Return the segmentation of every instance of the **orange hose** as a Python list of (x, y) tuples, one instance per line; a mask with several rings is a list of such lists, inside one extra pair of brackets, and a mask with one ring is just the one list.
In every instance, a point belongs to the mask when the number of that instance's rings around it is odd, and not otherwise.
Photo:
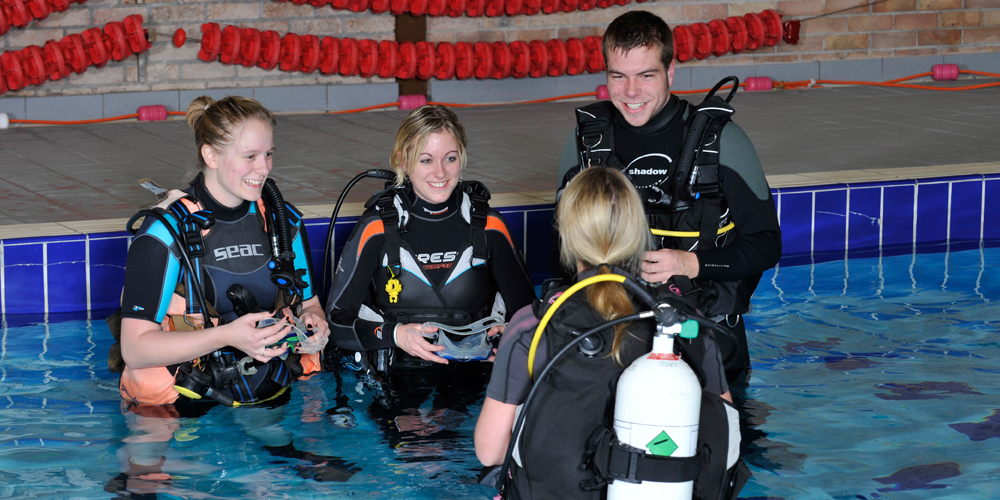
[(74, 125), (100, 123), (121, 120), (138, 117), (138, 113), (118, 116), (99, 119), (88, 120), (68, 121), (33, 120), (28, 120), (12, 119), (8, 121), (11, 123), (33, 124), (50, 125)]
[(398, 106), (398, 102), (394, 102), (390, 103), (386, 103), (372, 106), (347, 110), (335, 111), (328, 111), (327, 114), (343, 114), (359, 112), (389, 107), (394, 106)]
[(548, 98), (534, 100), (513, 102), (501, 103), (468, 104), (436, 102), (428, 102), (428, 104), (442, 105), (459, 108), (507, 105), (524, 104), (541, 103), (581, 97), (596, 96), (598, 92), (583, 93), (559, 96)]

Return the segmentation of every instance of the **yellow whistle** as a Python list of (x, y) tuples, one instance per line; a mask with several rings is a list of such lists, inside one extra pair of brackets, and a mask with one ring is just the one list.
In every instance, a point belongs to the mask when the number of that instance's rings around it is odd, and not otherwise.
[(389, 303), (398, 303), (398, 297), (402, 289), (401, 283), (396, 278), (392, 278), (386, 283), (385, 290), (389, 296)]

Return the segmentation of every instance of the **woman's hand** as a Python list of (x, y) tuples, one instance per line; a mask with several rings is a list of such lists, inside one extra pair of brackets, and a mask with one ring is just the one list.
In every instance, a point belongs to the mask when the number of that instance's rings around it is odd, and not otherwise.
[(264, 328), (257, 328), (258, 321), (272, 317), (272, 313), (268, 312), (246, 314), (234, 321), (221, 327), (227, 330), (228, 340), (227, 344), (243, 352), (257, 360), (265, 363), (274, 357), (284, 354), (287, 350), (287, 344), (276, 347), (266, 347), (280, 341), (291, 332), (291, 325), (283, 321), (271, 325)]
[(432, 344), (424, 337), (423, 333), (433, 333), (437, 331), (437, 327), (425, 327), (421, 324), (415, 323), (409, 324), (400, 324), (396, 327), (395, 336), (396, 345), (412, 356), (437, 363), (448, 364), (448, 360), (442, 358), (435, 353), (445, 350), (444, 346)]
[(300, 320), (312, 334), (309, 338), (315, 343), (325, 345), (329, 339), (330, 329), (322, 309), (319, 304), (318, 298), (314, 297), (305, 302), (301, 310)]

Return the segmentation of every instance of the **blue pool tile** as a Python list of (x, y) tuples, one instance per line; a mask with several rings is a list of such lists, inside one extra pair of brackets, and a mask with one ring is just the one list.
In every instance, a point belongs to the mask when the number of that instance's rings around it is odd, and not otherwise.
[(333, 244), (334, 262), (339, 262), (343, 248), (346, 244), (357, 222), (358, 218), (339, 218), (334, 228), (334, 239)]
[(782, 235), (783, 253), (792, 254), (808, 253), (812, 251), (812, 235), (813, 191), (787, 193), (782, 191), (779, 198), (779, 213)]
[(814, 252), (843, 251), (846, 239), (847, 205), (847, 195), (846, 186), (842, 189), (816, 192), (815, 209)]
[(329, 226), (329, 220), (314, 219), (306, 220), (306, 231), (313, 274), (317, 278), (321, 280), (320, 274), (323, 272), (323, 260), (326, 242)]
[(918, 210), (916, 243), (944, 242), (947, 238), (948, 200), (949, 183), (930, 182), (926, 183), (917, 182), (917, 196)]
[(992, 178), (988, 175), (985, 181), (985, 190), (986, 194), (983, 210), (983, 225), (984, 239), (995, 239), (1000, 238), (1000, 176)]
[(878, 187), (871, 187), (867, 188), (851, 188), (849, 202), (850, 206), (848, 243), (849, 255), (857, 257), (859, 252), (878, 248), (881, 229), (880, 225), (882, 188)]
[(498, 210), (505, 220), (515, 245), (519, 248), (523, 255), (525, 249), (524, 245), (525, 237), (525, 210), (519, 207), (518, 208)]
[(544, 280), (553, 275), (550, 264), (550, 253), (552, 246), (551, 230), (554, 213), (554, 209), (529, 210), (526, 215), (528, 228), (525, 244), (527, 251), (525, 257), (527, 263), (528, 271), (534, 285), (540, 285)]
[(54, 313), (81, 311), (87, 310), (87, 281), (86, 240), (51, 243), (47, 244), (49, 312)]
[(3, 249), (4, 263), (3, 271), (6, 285), (3, 290), (6, 305), (5, 312), (9, 315), (37, 313), (45, 311), (44, 284), (43, 248), (41, 244), (28, 244), (26, 245), (5, 245)]
[(983, 210), (983, 180), (979, 179), (952, 183), (949, 240), (980, 240), (981, 221)]
[(882, 242), (883, 246), (904, 245), (912, 248), (913, 238), (913, 221), (914, 207), (916, 202), (915, 195), (916, 190), (915, 185), (911, 180), (910, 184), (890, 186), (883, 189), (883, 203)]
[(128, 242), (128, 237), (115, 237), (111, 238), (90, 239), (91, 307), (96, 310), (113, 309), (119, 307), (122, 288), (124, 283), (124, 273), (127, 254)]

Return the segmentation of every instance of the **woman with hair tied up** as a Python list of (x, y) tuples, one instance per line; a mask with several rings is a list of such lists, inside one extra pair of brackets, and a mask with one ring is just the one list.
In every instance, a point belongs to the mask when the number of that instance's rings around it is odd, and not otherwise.
[[(590, 285), (566, 299), (550, 319), (536, 349), (530, 376), (528, 368), (530, 345), (541, 318), (568, 286), (551, 292), (533, 307), (524, 307), (513, 316), (499, 347), (487, 393), (475, 431), (476, 456), (486, 467), (503, 464), (518, 409), (535, 384), (543, 384), (528, 411), (510, 472), (509, 498), (602, 498), (603, 490), (584, 491), (579, 484), (594, 477), (592, 471), (581, 468), (589, 437), (599, 428), (610, 427), (614, 408), (614, 392), (621, 374), (635, 359), (651, 351), (655, 324), (651, 321), (624, 323), (596, 334), (595, 351), (570, 350), (543, 380), (536, 379), (552, 357), (581, 332), (608, 321), (648, 309), (617, 282), (601, 281)], [(619, 274), (630, 280), (639, 274), (643, 256), (651, 244), (641, 198), (629, 180), (618, 170), (594, 167), (584, 170), (569, 182), (557, 206), (557, 223), (562, 235), (560, 253), (563, 264), (577, 270), (576, 281), (602, 274)], [(704, 390), (730, 398), (714, 340), (709, 342), (702, 363), (707, 376)]]
[(129, 248), (120, 313), (108, 319), (114, 331), (120, 318), (120, 342), (112, 348), (108, 366), (122, 373), (119, 384), (126, 419), (135, 434), (126, 439), (130, 455), (124, 481), (159, 470), (179, 417), (199, 417), (221, 402), (231, 406), (260, 405), (237, 409), (234, 418), (273, 455), (305, 459), (316, 476), (350, 478), (352, 471), (327, 474), (338, 460), (294, 450), (291, 433), (280, 426), (283, 412), (270, 410), (290, 399), (289, 387), (299, 376), (319, 371), (319, 353), (330, 331), (314, 288), (305, 230), (300, 213), (283, 199), (269, 178), (274, 150), (274, 115), (254, 99), (232, 96), (217, 101), (204, 95), (190, 103), (186, 119), (193, 130), (199, 172), (184, 191), (171, 190), (155, 208), (137, 213), (145, 218)]
[[(390, 160), (396, 181), (371, 198), (341, 253), (326, 304), (332, 330), (327, 359), (338, 359), (342, 368), (362, 372), (362, 379), (376, 390), (377, 403), (370, 408), (374, 418), (388, 429), (390, 442), (419, 440), (427, 435), (452, 428), (467, 416), (464, 408), (479, 401), (488, 377), (493, 348), (490, 339), (499, 334), (512, 312), (533, 301), (535, 294), (514, 239), (502, 216), (487, 205), (490, 196), (483, 183), (461, 180), (466, 161), (467, 134), (456, 113), (442, 105), (427, 105), (411, 111), (399, 126)], [(434, 407), (425, 419), (417, 409), (430, 394), (435, 394)], [(472, 333), (462, 339), (429, 323), (460, 328)]]

